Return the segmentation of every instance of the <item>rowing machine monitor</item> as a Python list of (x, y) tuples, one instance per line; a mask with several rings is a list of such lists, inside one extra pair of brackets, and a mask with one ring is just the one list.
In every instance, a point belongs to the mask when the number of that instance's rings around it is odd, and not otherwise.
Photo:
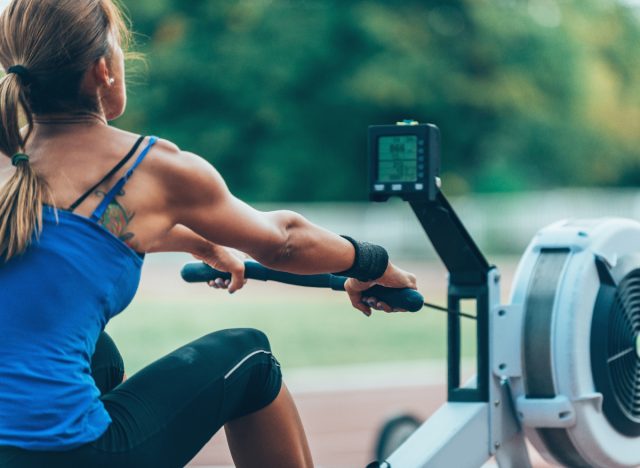
[(423, 124), (410, 120), (406, 120), (393, 125), (377, 125), (369, 127), (368, 147), (369, 151), (370, 200), (375, 201), (385, 201), (392, 196), (398, 196), (407, 201), (434, 201), (436, 197), (440, 183), (439, 175), (440, 165), (440, 131), (435, 125)]

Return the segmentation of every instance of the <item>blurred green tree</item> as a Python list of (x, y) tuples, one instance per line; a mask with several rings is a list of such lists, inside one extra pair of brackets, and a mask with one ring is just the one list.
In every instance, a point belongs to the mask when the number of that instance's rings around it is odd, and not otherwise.
[(637, 11), (613, 0), (215, 0), (133, 0), (126, 2), (139, 35), (140, 50), (148, 56), (148, 73), (134, 70), (129, 111), (117, 124), (143, 133), (155, 133), (207, 158), (221, 171), (234, 193), (250, 201), (358, 200), (366, 197), (366, 127), (373, 123), (392, 123), (405, 117), (435, 123), (442, 129), (444, 180), (447, 192), (532, 190), (563, 185), (636, 185), (640, 183), (640, 23)]

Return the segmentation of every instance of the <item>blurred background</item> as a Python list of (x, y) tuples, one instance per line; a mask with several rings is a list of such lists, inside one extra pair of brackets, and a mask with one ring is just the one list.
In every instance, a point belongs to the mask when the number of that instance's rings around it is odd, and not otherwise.
[(443, 180), (449, 195), (540, 190), (575, 186), (634, 187), (640, 180), (640, 32), (639, 13), (633, 3), (610, 0), (198, 0), (124, 0), (138, 35), (138, 50), (147, 55), (147, 72), (134, 66), (128, 114), (115, 124), (144, 133), (155, 132), (209, 159), (221, 170), (233, 191), (247, 201), (364, 201), (367, 187), (362, 182), (366, 126), (410, 118), (439, 125), (443, 135)]
[[(420, 289), (431, 301), (445, 303), (446, 274), (407, 206), (397, 201), (373, 205), (366, 202), (366, 127), (409, 118), (438, 125), (442, 133), (442, 188), (492, 263), (502, 268), (504, 300), (519, 257), (538, 228), (566, 217), (624, 216), (640, 219), (640, 54), (640, 1), (623, 0), (122, 0), (136, 33), (134, 50), (144, 54), (145, 60), (129, 60), (129, 111), (113, 124), (139, 133), (160, 135), (206, 158), (220, 170), (234, 194), (262, 209), (289, 208), (330, 229), (387, 246), (396, 262), (418, 275)], [(251, 283), (233, 297), (201, 286), (182, 284), (177, 272), (188, 256), (173, 254), (148, 257), (140, 293), (128, 311), (108, 325), (132, 373), (173, 348), (215, 329), (245, 325), (266, 330), (299, 404), (317, 462), (324, 467), (362, 466), (372, 460), (377, 429), (388, 416), (408, 411), (424, 418), (444, 400), (445, 364), (445, 318), (436, 312), (361, 317), (341, 294)], [(216, 439), (193, 463), (197, 465), (230, 465), (223, 441)], [(472, 337), (464, 348), (467, 357), (475, 353)]]
[[(234, 194), (264, 209), (289, 208), (330, 229), (386, 245), (397, 262), (418, 274), (420, 289), (434, 302), (445, 303), (446, 274), (407, 206), (397, 201), (374, 205), (367, 202), (366, 167), (366, 126), (410, 118), (437, 124), (442, 132), (442, 187), (483, 250), (503, 271), (505, 301), (517, 260), (538, 228), (566, 217), (623, 216), (640, 218), (640, 81), (640, 4), (611, 0), (217, 0), (125, 0), (137, 35), (136, 50), (145, 53), (146, 62), (130, 62), (130, 110), (115, 124), (141, 133), (159, 134), (208, 159), (220, 170)], [(141, 294), (129, 310), (110, 325), (133, 371), (160, 354), (210, 329), (239, 326), (259, 327), (268, 333), (302, 413), (316, 461), (323, 466), (356, 467), (372, 460), (377, 431), (388, 417), (408, 411), (423, 419), (444, 400), (446, 341), (444, 316), (425, 310), (417, 315), (361, 317), (340, 294), (252, 284), (232, 298), (200, 286), (181, 285), (176, 272), (184, 256), (150, 257)], [(198, 464), (230, 464), (222, 441), (215, 442), (194, 461)], [(467, 332), (464, 352), (470, 357), (475, 351), (472, 333)]]
[[(437, 124), (442, 132), (442, 186), (479, 244), (491, 256), (510, 257), (504, 260), (514, 264), (534, 232), (559, 218), (609, 215), (639, 217), (640, 202), (635, 187), (640, 181), (640, 2), (610, 0), (215, 0), (124, 0), (136, 37), (135, 51), (144, 53), (145, 60), (129, 61), (129, 110), (115, 125), (141, 133), (161, 135), (202, 156), (218, 167), (235, 195), (263, 209), (290, 208), (331, 229), (386, 245), (397, 260), (438, 262), (407, 206), (397, 201), (375, 206), (366, 202), (366, 126), (392, 122), (408, 118)], [(364, 360), (339, 353), (330, 361), (315, 350), (283, 356), (297, 365)], [(379, 354), (400, 359), (404, 352)]]

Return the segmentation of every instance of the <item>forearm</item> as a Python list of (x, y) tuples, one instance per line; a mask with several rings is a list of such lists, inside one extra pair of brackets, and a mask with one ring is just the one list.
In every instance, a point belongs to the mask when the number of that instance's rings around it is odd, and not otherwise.
[(166, 252), (185, 252), (200, 257), (206, 256), (216, 245), (182, 225), (175, 225), (166, 235), (155, 243), (149, 251), (149, 253)]
[(281, 233), (279, 246), (270, 252), (256, 252), (255, 258), (262, 263), (275, 269), (301, 274), (309, 274), (329, 272), (337, 272), (349, 269), (353, 265), (355, 252), (352, 244), (342, 237), (312, 223), (299, 214), (288, 211), (279, 211), (267, 214), (279, 228)]

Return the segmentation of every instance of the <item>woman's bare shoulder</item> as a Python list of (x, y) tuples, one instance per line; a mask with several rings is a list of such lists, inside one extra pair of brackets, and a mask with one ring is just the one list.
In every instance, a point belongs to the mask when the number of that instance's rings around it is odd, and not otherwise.
[(180, 156), (181, 151), (179, 147), (174, 143), (168, 140), (161, 138), (157, 138), (157, 141), (154, 146), (154, 150), (157, 154), (156, 157), (160, 157), (163, 162), (167, 158), (171, 159)]
[(196, 178), (199, 174), (211, 175), (215, 170), (211, 164), (203, 158), (191, 152), (182, 150), (174, 143), (168, 140), (163, 139), (159, 139), (154, 147), (154, 152), (153, 163), (156, 170), (168, 176), (181, 177), (187, 176), (190, 174)]
[(183, 203), (190, 203), (193, 196), (209, 198), (210, 199), (225, 195), (227, 191), (226, 184), (214, 167), (204, 158), (188, 151), (184, 151), (175, 144), (167, 140), (159, 139), (154, 148), (154, 154), (148, 167), (156, 179), (168, 191), (170, 198), (178, 197)]

